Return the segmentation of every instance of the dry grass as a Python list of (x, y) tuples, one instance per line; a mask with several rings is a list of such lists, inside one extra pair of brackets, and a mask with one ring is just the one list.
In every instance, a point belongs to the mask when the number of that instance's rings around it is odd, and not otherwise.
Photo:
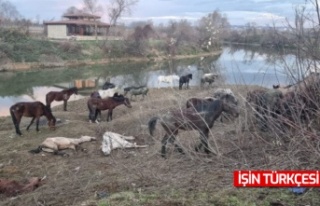
[[(284, 202), (296, 197), (283, 190), (240, 190), (233, 188), (233, 170), (238, 169), (280, 169), (288, 167), (295, 161), (294, 157), (301, 158), (301, 154), (291, 154), (294, 150), (287, 151), (280, 146), (275, 146), (272, 141), (255, 129), (249, 121), (250, 113), (245, 108), (243, 100), (248, 89), (244, 86), (230, 86), (241, 100), (242, 108), (240, 117), (233, 121), (217, 122), (211, 131), (210, 140), (210, 146), (218, 148), (221, 156), (208, 155), (194, 152), (194, 146), (199, 140), (199, 134), (193, 131), (186, 131), (179, 133), (178, 141), (186, 151), (186, 155), (182, 155), (175, 151), (173, 147), (169, 145), (166, 160), (160, 157), (160, 142), (164, 133), (158, 124), (154, 140), (148, 135), (147, 122), (152, 116), (161, 114), (171, 108), (185, 107), (186, 99), (193, 96), (200, 97), (210, 96), (213, 92), (213, 88), (205, 89), (196, 88), (180, 91), (176, 89), (151, 89), (145, 100), (138, 99), (131, 102), (133, 107), (129, 109), (122, 105), (116, 108), (113, 113), (113, 121), (99, 124), (88, 124), (88, 113), (85, 99), (67, 103), (69, 112), (62, 112), (62, 105), (54, 108), (54, 115), (66, 124), (60, 124), (56, 131), (51, 131), (45, 126), (40, 127), (41, 132), (36, 134), (34, 125), (29, 132), (22, 129), (23, 137), (15, 137), (12, 123), (9, 117), (0, 119), (0, 176), (20, 180), (33, 176), (47, 176), (45, 184), (33, 192), (19, 196), (15, 199), (5, 198), (0, 199), (0, 205), (72, 205), (76, 206), (87, 205), (236, 205), (269, 205), (274, 201)], [(70, 157), (53, 156), (47, 153), (42, 153), (35, 155), (29, 154), (28, 150), (35, 148), (46, 138), (54, 136), (77, 137), (82, 135), (96, 136), (99, 140), (95, 142), (84, 143), (83, 147), (87, 148), (87, 153), (68, 151)], [(100, 150), (102, 134), (106, 131), (110, 131), (135, 136), (137, 144), (148, 144), (148, 148), (119, 150), (112, 151), (111, 156), (103, 156)], [(110, 198), (98, 201), (95, 197), (95, 192), (106, 192)], [(311, 195), (308, 203), (319, 203), (319, 199)], [(24, 118), (23, 126), (27, 124), (30, 119)], [(106, 112), (102, 112), (102, 118), (106, 120)], [(286, 196), (279, 199), (279, 191)], [(317, 163), (319, 158), (315, 157), (312, 163)], [(299, 198), (297, 202), (306, 200)], [(301, 164), (301, 159), (296, 161)]]

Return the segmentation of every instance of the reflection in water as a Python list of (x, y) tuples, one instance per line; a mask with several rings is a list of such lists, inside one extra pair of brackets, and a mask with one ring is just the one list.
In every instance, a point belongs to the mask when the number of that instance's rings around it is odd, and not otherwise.
[[(56, 87), (36, 87), (32, 88), (32, 96), (28, 95), (14, 96), (4, 97), (0, 97), (1, 106), (0, 109), (0, 116), (6, 116), (10, 115), (9, 108), (14, 104), (18, 102), (25, 102), (40, 101), (44, 103), (45, 105), (45, 95), (50, 91), (61, 91), (61, 89)], [(72, 95), (69, 100), (70, 101), (78, 100), (79, 99), (83, 98), (83, 96), (79, 95)], [(50, 106), (55, 106), (63, 104), (62, 100), (61, 102), (53, 101)]]
[[(150, 88), (158, 88), (158, 83), (157, 79), (159, 75), (176, 75), (181, 76), (192, 72), (193, 78), (190, 82), (190, 86), (195, 86), (200, 85), (200, 79), (203, 74), (213, 72), (221, 75), (225, 83), (232, 84), (260, 85), (271, 88), (273, 84), (282, 84), (291, 83), (285, 76), (283, 62), (295, 63), (295, 58), (291, 55), (282, 56), (271, 53), (263, 53), (257, 50), (244, 50), (246, 49), (235, 50), (232, 48), (225, 48), (222, 54), (218, 57), (203, 57), (191, 59), (170, 61), (151, 64), (131, 64), (107, 65), (96, 68), (87, 67), (74, 69), (52, 71), (51, 70), (34, 73), (18, 73), (11, 76), (7, 76), (0, 74), (0, 81), (5, 83), (1, 86), (0, 84), (0, 116), (9, 115), (8, 108), (13, 104), (20, 101), (40, 101), (45, 103), (45, 95), (50, 91), (60, 91), (64, 88), (77, 87), (80, 94), (87, 96), (88, 92), (99, 89), (107, 81), (113, 83), (121, 88), (129, 86), (139, 86), (146, 85)], [(72, 95), (70, 101), (84, 97), (81, 95)], [(160, 83), (159, 87), (167, 87), (171, 85), (164, 83)], [(53, 102), (52, 106), (62, 104), (62, 102)], [(12, 93), (20, 96), (8, 96), (8, 94), (12, 95)], [(173, 85), (178, 87), (178, 80)], [(45, 76), (50, 76), (50, 78), (42, 78)], [(41, 83), (39, 79), (43, 79)], [(17, 90), (16, 92), (12, 88)]]

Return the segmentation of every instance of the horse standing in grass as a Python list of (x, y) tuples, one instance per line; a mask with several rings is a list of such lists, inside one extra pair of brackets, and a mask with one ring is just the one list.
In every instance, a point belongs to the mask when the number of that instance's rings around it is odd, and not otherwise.
[[(214, 101), (209, 101), (207, 104), (201, 105), (201, 107), (182, 109), (180, 108), (172, 110), (168, 113), (160, 117), (154, 117), (149, 120), (148, 124), (150, 135), (153, 136), (153, 135), (158, 118), (160, 122), (166, 133), (162, 140), (162, 145), (161, 154), (164, 158), (166, 153), (166, 148), (167, 142), (174, 143), (175, 137), (180, 129), (183, 130), (198, 130), (200, 134), (201, 143), (196, 147), (196, 151), (198, 151), (204, 146), (205, 153), (210, 153), (208, 145), (208, 139), (209, 131), (213, 126), (215, 120), (220, 116), (223, 111), (231, 114), (236, 117), (240, 116), (239, 115), (239, 109), (233, 96), (227, 94)], [(175, 144), (175, 146), (180, 153), (184, 153), (182, 149), (179, 145)]]
[(201, 86), (205, 86), (204, 85), (206, 82), (209, 83), (210, 86), (218, 77), (218, 74), (211, 73), (207, 73), (203, 75), (200, 80)]
[(174, 81), (179, 81), (180, 77), (176, 75), (171, 75), (165, 76), (162, 75), (158, 76), (158, 88), (160, 88), (160, 84), (161, 82), (170, 84), (171, 87), (175, 86), (174, 85)]
[(23, 116), (28, 117), (32, 117), (30, 124), (26, 127), (28, 131), (30, 127), (33, 123), (36, 118), (36, 131), (39, 131), (39, 121), (40, 117), (44, 115), (47, 118), (50, 129), (55, 129), (56, 118), (52, 115), (51, 110), (48, 108), (42, 103), (38, 101), (34, 102), (20, 102), (15, 104), (10, 107), (10, 113), (15, 127), (16, 133), (17, 134), (21, 136), (22, 134), (19, 128), (20, 123)]
[(96, 121), (98, 114), (101, 116), (101, 110), (108, 110), (107, 121), (112, 121), (112, 117), (113, 109), (122, 104), (123, 104), (129, 108), (131, 108), (132, 107), (128, 98), (124, 97), (123, 95), (119, 95), (116, 93), (113, 97), (105, 98), (107, 99), (90, 98), (87, 103), (87, 104), (89, 111), (89, 120), (93, 122), (98, 122)]
[(192, 74), (186, 74), (188, 75), (181, 76), (179, 80), (179, 88), (181, 91), (183, 84), (186, 84), (186, 87), (189, 88), (189, 82), (192, 78)]
[(127, 96), (125, 95), (130, 94), (130, 98), (132, 101), (132, 97), (135, 96), (142, 95), (143, 99), (144, 99), (144, 98), (147, 94), (149, 90), (146, 86), (142, 86), (138, 87), (130, 87), (124, 88), (124, 96)]
[(51, 91), (46, 94), (46, 104), (49, 109), (51, 109), (51, 103), (54, 101), (63, 101), (64, 103), (64, 111), (67, 111), (67, 102), (71, 95), (74, 94), (78, 94), (78, 89), (76, 87), (72, 87), (72, 88), (61, 90), (63, 91)]

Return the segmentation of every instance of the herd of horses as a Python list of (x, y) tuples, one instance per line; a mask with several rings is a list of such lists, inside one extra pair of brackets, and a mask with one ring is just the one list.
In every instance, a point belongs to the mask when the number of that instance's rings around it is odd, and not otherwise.
[[(181, 146), (175, 142), (177, 136), (180, 130), (195, 130), (199, 132), (200, 139), (200, 143), (195, 146), (195, 151), (199, 151), (203, 149), (206, 154), (215, 153), (209, 146), (208, 139), (210, 130), (213, 126), (215, 121), (224, 113), (228, 114), (236, 118), (240, 116), (240, 106), (237, 96), (229, 89), (217, 89), (208, 97), (199, 98), (191, 97), (186, 100), (184, 108), (178, 107), (170, 110), (163, 114), (159, 114), (150, 118), (148, 122), (148, 127), (150, 136), (154, 136), (157, 123), (158, 121), (165, 132), (161, 142), (161, 156), (166, 158), (166, 148), (168, 143), (172, 143), (178, 151), (183, 154), (185, 153)], [(274, 85), (273, 89), (258, 89), (247, 92), (246, 101), (247, 106), (253, 109), (258, 123), (262, 130), (270, 129), (270, 120), (276, 120), (282, 123), (277, 125), (291, 126), (299, 121), (309, 124), (310, 120), (314, 117), (319, 109), (320, 102), (320, 98), (318, 90), (320, 87), (320, 74), (311, 75), (294, 84), (286, 86)], [(102, 89), (91, 93), (87, 101), (90, 122), (97, 122), (99, 114), (101, 119), (101, 111), (108, 110), (107, 121), (112, 121), (112, 114), (114, 109), (118, 106), (123, 104), (130, 109), (132, 106), (129, 100), (138, 95), (146, 96), (149, 90), (146, 86), (135, 86), (127, 87), (122, 90), (124, 94), (119, 94), (119, 88), (111, 83), (106, 83)], [(17, 135), (22, 135), (19, 126), (22, 116), (33, 118), (27, 128), (27, 131), (36, 119), (36, 130), (39, 131), (39, 118), (43, 116), (47, 117), (49, 129), (55, 129), (56, 119), (52, 113), (51, 106), (51, 101), (64, 101), (63, 111), (67, 111), (67, 102), (71, 95), (78, 94), (78, 89), (75, 87), (56, 92), (49, 92), (46, 96), (46, 105), (41, 102), (18, 102), (10, 107), (10, 112), (15, 129)], [(36, 149), (29, 151), (33, 153), (37, 153), (42, 152), (44, 147), (54, 154), (61, 154), (58, 150), (69, 148), (76, 149), (81, 142), (96, 140), (84, 135), (83, 138), (67, 140), (61, 137), (57, 138), (48, 138)], [(218, 76), (214, 74), (204, 74), (201, 79), (201, 86), (206, 83), (212, 84)], [(183, 76), (179, 77), (179, 91), (185, 83), (187, 88), (189, 88), (189, 83), (192, 78), (192, 74), (188, 74)], [(108, 134), (104, 140), (105, 144), (104, 153), (110, 154), (111, 137), (115, 134)], [(27, 190), (30, 186), (26, 186), (20, 185), (20, 191)], [(133, 144), (128, 144), (127, 147), (146, 147)], [(177, 78), (172, 76), (164, 81)], [(71, 145), (66, 148), (64, 144)], [(0, 182), (0, 194), (1, 192), (1, 180)], [(8, 194), (14, 194), (10, 190)], [(130, 98), (126, 97), (130, 94)]]

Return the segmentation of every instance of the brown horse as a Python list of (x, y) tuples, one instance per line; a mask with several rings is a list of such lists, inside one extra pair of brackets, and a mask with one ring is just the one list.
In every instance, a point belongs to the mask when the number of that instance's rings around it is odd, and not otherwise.
[(33, 123), (36, 118), (36, 131), (39, 131), (39, 121), (40, 117), (44, 115), (47, 118), (50, 129), (55, 129), (56, 118), (53, 116), (51, 112), (42, 102), (37, 101), (35, 102), (20, 102), (15, 104), (10, 107), (10, 113), (16, 130), (16, 134), (20, 135), (21, 136), (22, 134), (19, 128), (19, 125), (23, 116), (28, 117), (32, 117), (32, 119), (30, 123), (27, 128), (28, 131), (30, 127)]
[[(178, 133), (179, 129), (184, 130), (198, 130), (200, 134), (201, 143), (196, 147), (196, 151), (200, 150), (204, 145), (205, 152), (210, 153), (208, 145), (208, 137), (210, 128), (212, 128), (215, 120), (220, 116), (223, 111), (231, 114), (237, 118), (239, 114), (239, 109), (233, 96), (226, 94), (214, 101), (210, 101), (206, 104), (198, 106), (194, 108), (181, 109), (181, 108), (173, 110), (166, 114), (161, 117), (153, 117), (149, 120), (148, 124), (150, 135), (153, 136), (156, 124), (158, 119), (160, 119), (161, 124), (164, 129), (166, 133), (162, 140), (162, 148), (161, 153), (162, 157), (165, 157), (166, 150), (166, 146), (168, 141), (174, 144), (175, 137)], [(179, 145), (175, 144), (175, 146), (180, 153), (184, 153), (182, 149)]]
[(122, 104), (123, 104), (129, 108), (131, 108), (132, 107), (128, 98), (127, 98), (122, 95), (118, 95), (116, 92), (115, 95), (112, 97), (111, 97), (104, 99), (94, 98), (90, 98), (87, 103), (87, 104), (89, 111), (89, 120), (93, 122), (97, 122), (96, 121), (98, 114), (101, 116), (101, 110), (108, 110), (107, 121), (112, 121), (112, 115), (113, 109)]
[(78, 94), (78, 89), (76, 87), (72, 87), (72, 88), (61, 90), (63, 91), (51, 91), (46, 94), (46, 104), (49, 109), (51, 109), (51, 103), (54, 101), (64, 101), (64, 111), (67, 111), (67, 102), (71, 95), (74, 94)]
[(30, 192), (34, 190), (40, 186), (44, 178), (35, 177), (28, 179), (28, 183), (21, 183), (14, 180), (2, 179), (0, 179), (0, 194), (3, 194), (9, 197), (15, 196), (21, 194), (21, 193)]

